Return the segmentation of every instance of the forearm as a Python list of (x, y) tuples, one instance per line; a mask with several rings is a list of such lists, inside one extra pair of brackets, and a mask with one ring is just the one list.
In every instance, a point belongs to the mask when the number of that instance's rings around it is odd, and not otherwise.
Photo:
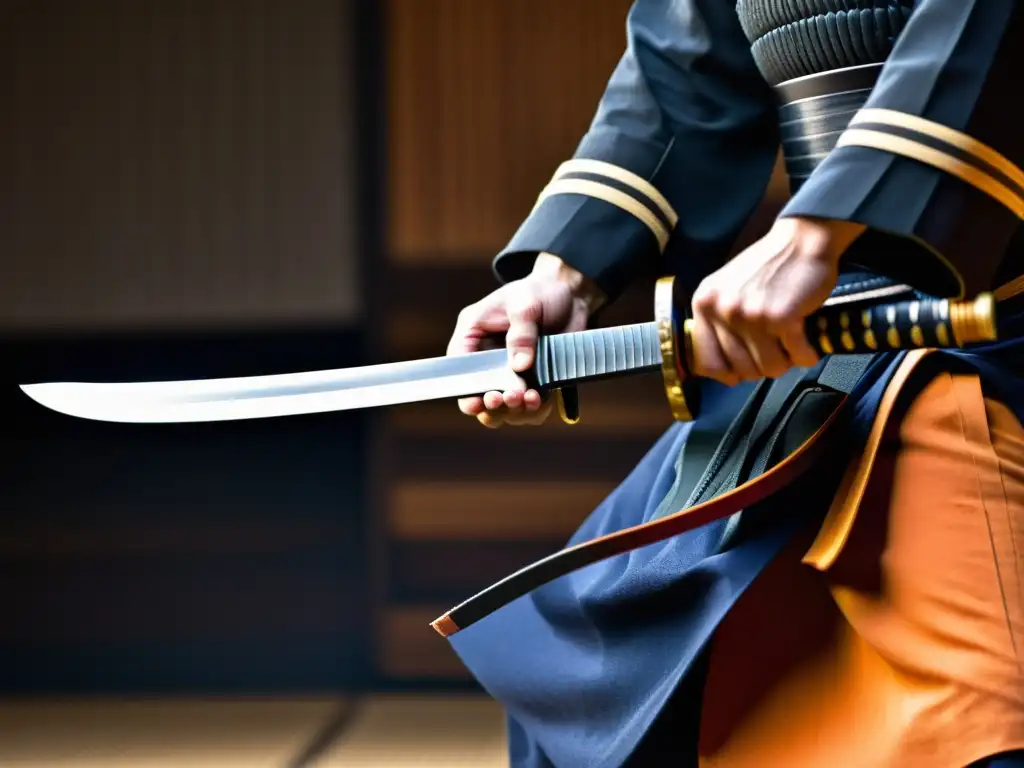
[(888, 59), (864, 109), (856, 115), (837, 145), (783, 210), (783, 216), (821, 217), (856, 222), (869, 228), (864, 239), (851, 250), (850, 259), (876, 271), (943, 295), (970, 295), (995, 287), (1006, 250), (1024, 215), (1024, 138), (1002, 102), (1014, 92), (1024, 59), (1024, 21), (1017, 0), (920, 0)]

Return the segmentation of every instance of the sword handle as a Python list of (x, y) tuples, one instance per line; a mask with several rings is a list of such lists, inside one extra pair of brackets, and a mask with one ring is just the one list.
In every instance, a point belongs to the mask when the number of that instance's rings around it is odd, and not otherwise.
[(991, 294), (983, 294), (972, 302), (929, 299), (865, 306), (855, 310), (838, 306), (822, 308), (805, 321), (806, 337), (820, 355), (845, 354), (863, 354), (919, 348), (947, 348), (996, 339), (994, 299)]
[(656, 329), (650, 322), (542, 336), (538, 340), (535, 361), (528, 384), (542, 392), (557, 389), (575, 383), (656, 369), (660, 364), (659, 341)]
[[(805, 320), (805, 329), (809, 343), (822, 357), (837, 354), (857, 355), (925, 348), (952, 348), (997, 340), (996, 303), (992, 293), (983, 293), (973, 300), (926, 299), (873, 304), (855, 303), (823, 307)], [(655, 293), (655, 312), (662, 354), (662, 372), (670, 407), (676, 421), (692, 421), (697, 413), (699, 392), (692, 371), (700, 369), (700, 351), (693, 342), (692, 333), (693, 323), (689, 298), (677, 291), (673, 276), (658, 280)]]
[(652, 322), (638, 324), (592, 329), (576, 332), (542, 336), (538, 339), (534, 367), (521, 375), (528, 387), (543, 393), (553, 392), (561, 419), (568, 424), (577, 424), (580, 418), (579, 394), (576, 383), (655, 370), (660, 366), (658, 333)]

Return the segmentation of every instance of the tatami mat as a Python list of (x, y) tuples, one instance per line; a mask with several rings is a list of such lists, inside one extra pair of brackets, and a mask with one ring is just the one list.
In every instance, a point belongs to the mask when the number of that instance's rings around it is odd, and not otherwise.
[(100, 700), (0, 702), (0, 767), (5, 768), (287, 768), (305, 765), (317, 768), (463, 768), (507, 768), (503, 713), (495, 703), (483, 697), (435, 696), (377, 696), (350, 703), (329, 699), (281, 700), (171, 700), (122, 701)]
[(311, 744), (326, 725), (337, 718), (342, 704), (334, 700), (229, 700), (185, 701), (163, 700), (131, 701), (0, 702), (0, 765), (4, 768), (284, 768)]
[(360, 703), (344, 733), (314, 766), (320, 768), (508, 768), (503, 712), (497, 704), (485, 698), (468, 697), (390, 696), (371, 698)]

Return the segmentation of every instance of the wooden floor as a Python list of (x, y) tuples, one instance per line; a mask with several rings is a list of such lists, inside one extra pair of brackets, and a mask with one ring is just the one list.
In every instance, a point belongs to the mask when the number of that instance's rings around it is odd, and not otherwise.
[(419, 768), (428, 766), (490, 768), (507, 766), (503, 714), (494, 702), (482, 697), (389, 695), (350, 701), (327, 699), (283, 700), (97, 700), (0, 702), (0, 766), (7, 768), (289, 768)]

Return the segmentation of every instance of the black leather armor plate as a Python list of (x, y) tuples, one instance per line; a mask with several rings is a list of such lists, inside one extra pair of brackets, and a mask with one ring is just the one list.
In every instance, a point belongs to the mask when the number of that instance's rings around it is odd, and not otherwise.
[(913, 10), (913, 0), (737, 0), (736, 10), (746, 36), (750, 40), (755, 61), (763, 76), (773, 86), (791, 79), (846, 67), (881, 63), (888, 57), (895, 41)]

